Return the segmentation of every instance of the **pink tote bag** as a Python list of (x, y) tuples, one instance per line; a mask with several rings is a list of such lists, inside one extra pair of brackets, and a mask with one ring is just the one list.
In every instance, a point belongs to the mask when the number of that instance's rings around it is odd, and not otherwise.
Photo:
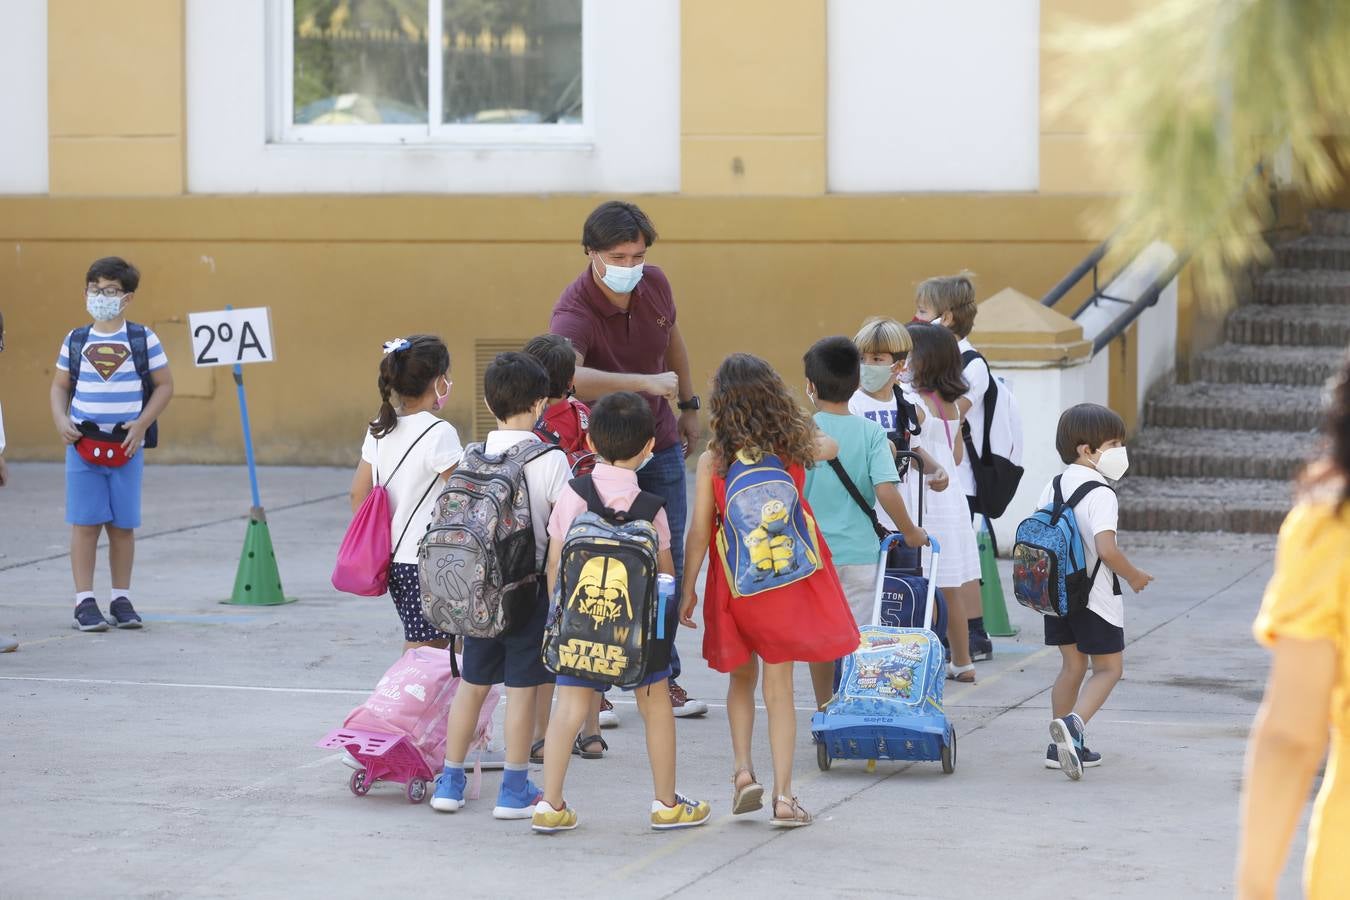
[[(387, 592), (390, 563), (399, 545), (391, 545), (392, 517), (387, 489), (379, 481), (377, 466), (372, 465), (373, 487), (354, 516), (339, 548), (331, 582), (337, 590), (360, 596), (380, 596)], [(386, 481), (391, 481), (412, 450), (438, 422), (432, 424), (414, 440)], [(435, 483), (434, 478), (409, 517), (399, 538), (400, 545), (410, 524)], [(375, 453), (378, 460), (378, 439)]]

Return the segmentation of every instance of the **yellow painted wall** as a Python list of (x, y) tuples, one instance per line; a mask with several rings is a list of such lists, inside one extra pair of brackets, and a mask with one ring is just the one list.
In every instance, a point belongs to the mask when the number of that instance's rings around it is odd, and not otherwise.
[[(0, 282), (6, 286), (6, 351), (0, 355), (0, 386), (12, 459), (55, 459), (60, 449), (48, 413), (48, 390), (62, 335), (84, 321), (83, 278), (88, 262), (101, 255), (123, 254), (144, 272), (131, 316), (155, 326), (166, 343), (180, 392), (163, 419), (164, 439), (156, 460), (234, 462), (243, 458), (236, 403), (228, 369), (193, 370), (187, 349), (186, 312), (236, 306), (271, 306), (278, 361), (250, 367), (246, 374), (259, 457), (263, 462), (352, 463), (364, 422), (379, 405), (374, 383), (382, 341), (414, 331), (439, 332), (452, 350), (454, 389), (447, 415), (468, 439), (480, 400), (473, 365), (476, 340), (524, 339), (545, 330), (556, 295), (586, 266), (579, 242), (581, 222), (600, 197), (292, 197), (103, 199), (0, 198)], [(982, 298), (1010, 284), (1038, 297), (1096, 243), (1079, 225), (1094, 202), (1084, 198), (957, 196), (878, 198), (634, 198), (651, 214), (662, 236), (648, 259), (666, 270), (674, 284), (682, 329), (690, 342), (696, 382), (703, 388), (723, 355), (742, 349), (766, 356), (794, 387), (802, 382), (800, 356), (813, 340), (829, 334), (852, 334), (865, 316), (884, 312), (906, 321), (912, 314), (913, 285), (924, 277), (968, 267), (977, 273)]]
[(50, 189), (51, 195), (174, 195), (184, 191), (185, 82), (183, 0), (119, 0), (105, 3), (88, 0), (48, 0), (48, 93)]

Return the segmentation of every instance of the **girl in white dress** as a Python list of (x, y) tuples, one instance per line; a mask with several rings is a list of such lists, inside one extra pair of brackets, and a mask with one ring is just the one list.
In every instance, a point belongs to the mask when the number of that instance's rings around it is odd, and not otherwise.
[[(970, 657), (967, 618), (980, 607), (980, 567), (977, 542), (965, 496), (958, 490), (929, 491), (924, 528), (939, 541), (941, 552), (936, 571), (929, 572), (943, 592), (948, 606), (948, 639), (952, 656), (947, 676), (963, 683), (975, 682), (975, 667)], [(912, 390), (920, 397), (921, 434), (916, 439), (939, 466), (949, 472), (955, 472), (963, 454), (960, 425), (970, 406), (956, 339), (950, 331), (937, 325), (911, 324), (907, 326), (913, 345), (908, 361)]]

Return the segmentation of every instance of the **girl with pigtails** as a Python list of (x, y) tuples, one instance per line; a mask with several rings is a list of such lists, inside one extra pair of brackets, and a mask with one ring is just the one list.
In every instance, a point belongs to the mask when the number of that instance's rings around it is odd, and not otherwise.
[(389, 591), (404, 628), (405, 650), (420, 646), (447, 648), (450, 636), (435, 629), (423, 616), (417, 573), (417, 544), (431, 522), (437, 485), (451, 474), (464, 453), (455, 427), (435, 415), (447, 401), (452, 383), (449, 377), (450, 357), (446, 346), (437, 336), (421, 334), (386, 342), (377, 382), (382, 404), (368, 427), (350, 492), (353, 513), (359, 509), (377, 481), (388, 491), (392, 520), (391, 541), (394, 551), (389, 577)]

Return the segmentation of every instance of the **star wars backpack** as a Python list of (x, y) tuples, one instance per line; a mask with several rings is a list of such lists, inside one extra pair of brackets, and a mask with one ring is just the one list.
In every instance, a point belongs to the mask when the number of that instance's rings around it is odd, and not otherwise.
[(751, 596), (804, 579), (820, 569), (820, 556), (813, 525), (805, 511), (796, 483), (779, 458), (771, 453), (757, 456), (741, 451), (728, 468), (725, 480), (725, 510), (715, 536), (733, 598)]
[(543, 663), (554, 673), (625, 687), (636, 687), (650, 674), (668, 666), (674, 629), (675, 604), (663, 611), (659, 605), (657, 585), (659, 541), (653, 521), (664, 505), (663, 497), (642, 491), (626, 512), (605, 508), (589, 475), (571, 480), (570, 486), (588, 505), (569, 527), (562, 546), (556, 591), (542, 650)]
[(523, 470), (530, 461), (559, 448), (531, 439), (520, 442), (499, 455), (487, 455), (484, 443), (472, 443), (436, 500), (432, 522), (419, 546), (418, 575), (424, 616), (433, 626), (447, 634), (491, 638), (510, 631), (533, 607), (538, 598), (540, 578), (528, 490)]

